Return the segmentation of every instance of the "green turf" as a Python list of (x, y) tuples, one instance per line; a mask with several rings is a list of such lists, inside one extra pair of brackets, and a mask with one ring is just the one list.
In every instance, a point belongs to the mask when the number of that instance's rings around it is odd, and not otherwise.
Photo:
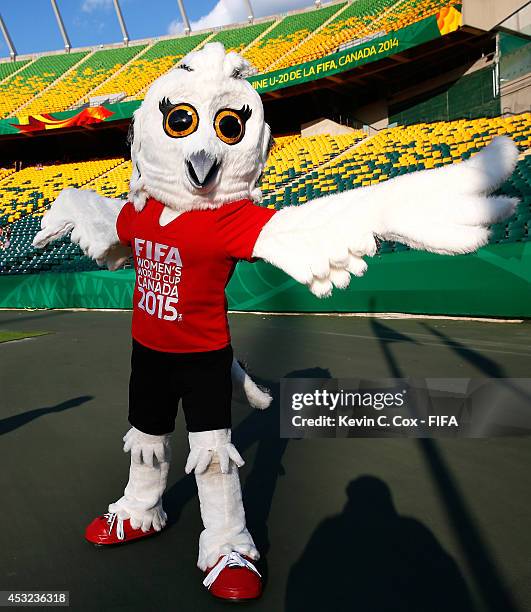
[(42, 331), (21, 332), (13, 331), (0, 330), (0, 343), (5, 342), (24, 339), (26, 338), (40, 336), (48, 334), (48, 332)]

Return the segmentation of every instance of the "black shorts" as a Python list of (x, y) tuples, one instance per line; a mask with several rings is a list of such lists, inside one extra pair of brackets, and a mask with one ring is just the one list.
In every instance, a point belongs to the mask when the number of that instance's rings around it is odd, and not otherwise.
[(152, 350), (133, 340), (131, 363), (131, 374), (129, 388), (129, 423), (144, 433), (155, 435), (163, 435), (174, 431), (178, 404), (181, 398), (188, 432), (207, 431), (231, 427), (231, 410), (232, 388), (231, 369), (233, 354), (231, 345), (216, 351), (192, 353), (171, 353)]

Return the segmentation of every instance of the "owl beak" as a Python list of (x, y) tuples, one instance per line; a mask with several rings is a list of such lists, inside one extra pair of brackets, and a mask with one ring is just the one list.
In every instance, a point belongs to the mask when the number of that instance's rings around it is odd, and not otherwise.
[(212, 184), (216, 177), (220, 166), (220, 162), (208, 152), (202, 150), (190, 155), (186, 161), (186, 174), (191, 184), (197, 189), (205, 189)]

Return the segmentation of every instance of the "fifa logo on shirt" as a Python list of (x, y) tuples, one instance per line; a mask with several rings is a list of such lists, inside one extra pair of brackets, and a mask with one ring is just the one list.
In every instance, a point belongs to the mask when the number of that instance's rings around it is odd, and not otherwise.
[(134, 243), (137, 268), (137, 287), (140, 297), (138, 304), (138, 308), (144, 311), (149, 315), (169, 321), (182, 320), (182, 316), (176, 308), (178, 301), (178, 285), (181, 279), (182, 269), (182, 262), (178, 248), (155, 242), (147, 241), (136, 237)]

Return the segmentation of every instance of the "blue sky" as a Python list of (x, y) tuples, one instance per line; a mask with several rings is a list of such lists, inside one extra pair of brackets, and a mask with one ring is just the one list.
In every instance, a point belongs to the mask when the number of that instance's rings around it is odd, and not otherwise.
[[(63, 45), (49, 0), (1, 0), (0, 11), (15, 43), (18, 53), (22, 54), (61, 49)], [(73, 46), (87, 46), (121, 41), (121, 34), (111, 0), (57, 0)], [(181, 26), (177, 0), (119, 0), (132, 39), (151, 37), (180, 32)], [(196, 29), (244, 21), (247, 15), (244, 0), (184, 0), (188, 15)], [(251, 0), (257, 17), (313, 5), (312, 0)], [(7, 46), (0, 34), (0, 58), (8, 55)]]

